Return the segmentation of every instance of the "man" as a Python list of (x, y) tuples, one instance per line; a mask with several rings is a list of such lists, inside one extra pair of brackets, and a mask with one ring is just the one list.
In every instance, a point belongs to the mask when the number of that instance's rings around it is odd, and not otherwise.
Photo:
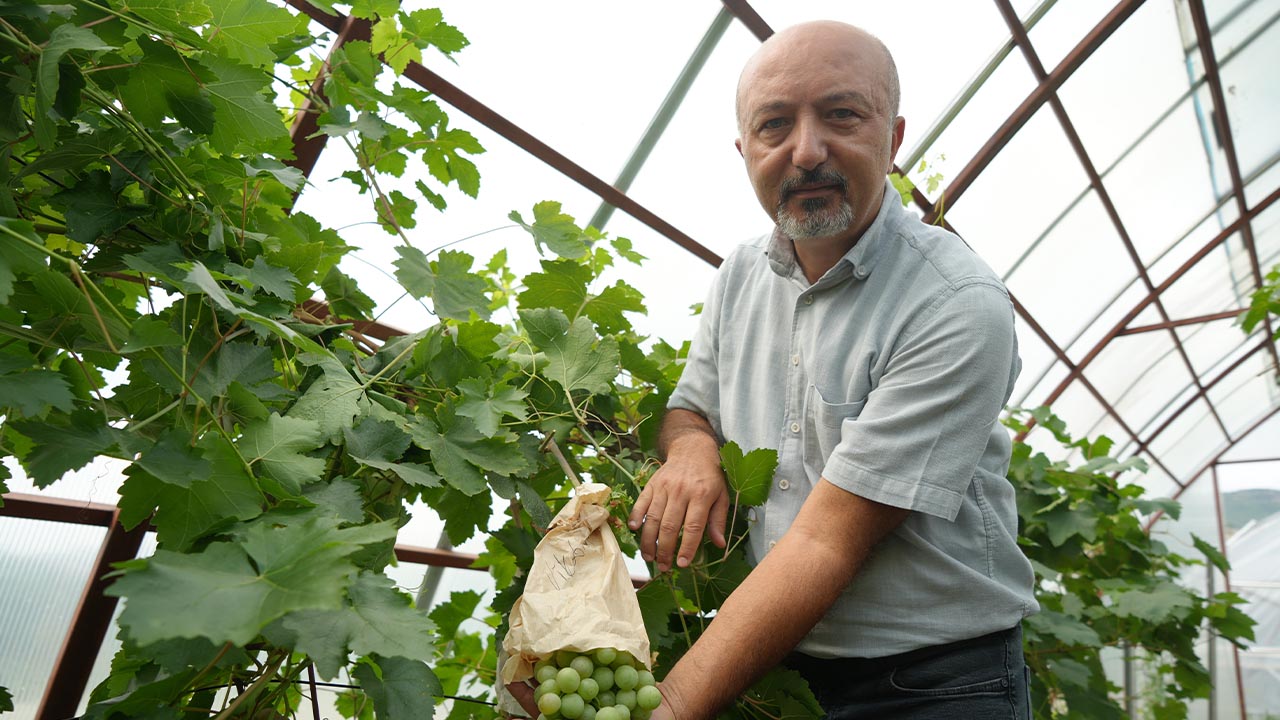
[(756, 514), (749, 545), (758, 566), (725, 604), (700, 641), (671, 671), (661, 687), (666, 701), (655, 717), (708, 718), (756, 677), (785, 658), (808, 678), (831, 717), (920, 718), (1029, 718), (1018, 624), (1035, 609), (1030, 565), (1017, 548), (1013, 490), (1004, 477), (1011, 445), (997, 419), (1019, 370), (1010, 299), (998, 278), (955, 237), (910, 217), (885, 179), (904, 134), (893, 58), (878, 40), (853, 26), (821, 21), (789, 28), (764, 43), (742, 72), (738, 92), (739, 149), (759, 200), (778, 225), (772, 236), (740, 248), (724, 264), (705, 304), (699, 332), (660, 435), (666, 463), (644, 490), (630, 519), (641, 532), (642, 553), (662, 570), (688, 564), (705, 530), (721, 546), (729, 496), (718, 462), (720, 442), (778, 449), (780, 463), (767, 504)]
[(759, 200), (778, 226), (772, 235), (741, 247), (724, 262), (704, 305), (701, 324), (659, 436), (665, 463), (644, 488), (630, 520), (640, 530), (642, 555), (663, 571), (688, 565), (705, 531), (721, 547), (730, 497), (719, 465), (718, 446), (729, 439), (745, 449), (774, 447), (780, 458), (767, 504), (755, 510), (748, 551), (756, 566), (694, 646), (666, 676), (655, 720), (711, 718), (760, 675), (782, 661), (804, 674), (831, 718), (1029, 718), (1019, 622), (1036, 609), (1030, 565), (1017, 548), (1014, 496), (1005, 478), (1011, 443), (997, 419), (1019, 370), (1010, 299), (999, 279), (959, 239), (906, 213), (885, 177), (903, 137), (896, 70), (887, 49), (871, 35), (843, 23), (815, 22), (788, 28), (766, 41), (743, 69), (737, 95), (740, 152)]

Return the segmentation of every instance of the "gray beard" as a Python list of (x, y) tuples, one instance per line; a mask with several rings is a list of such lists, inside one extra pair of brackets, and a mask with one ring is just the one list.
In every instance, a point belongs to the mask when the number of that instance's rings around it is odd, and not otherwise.
[(854, 221), (853, 209), (846, 199), (841, 198), (832, 205), (832, 201), (825, 198), (814, 198), (801, 202), (803, 215), (797, 218), (784, 203), (779, 208), (776, 220), (778, 227), (784, 234), (793, 239), (814, 239), (834, 236), (847, 231)]

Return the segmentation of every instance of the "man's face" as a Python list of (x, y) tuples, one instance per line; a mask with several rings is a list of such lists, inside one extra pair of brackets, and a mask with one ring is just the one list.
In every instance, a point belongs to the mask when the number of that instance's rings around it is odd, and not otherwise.
[(741, 136), (737, 143), (759, 201), (785, 234), (796, 240), (834, 238), (852, 243), (877, 215), (883, 196), (883, 183), (901, 139), (901, 125), (890, 114), (886, 75), (888, 66), (880, 47), (870, 40), (860, 42), (846, 35), (830, 36), (818, 29), (805, 35), (790, 37), (761, 55), (744, 76), (739, 96)]

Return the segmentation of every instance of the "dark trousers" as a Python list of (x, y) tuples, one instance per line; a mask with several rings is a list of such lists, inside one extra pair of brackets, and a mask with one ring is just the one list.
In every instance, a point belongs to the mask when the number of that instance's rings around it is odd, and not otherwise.
[(971, 639), (880, 658), (821, 659), (795, 652), (785, 659), (785, 665), (804, 675), (829, 720), (1030, 720), (1029, 679), (1022, 652), (1021, 628), (1017, 627)]

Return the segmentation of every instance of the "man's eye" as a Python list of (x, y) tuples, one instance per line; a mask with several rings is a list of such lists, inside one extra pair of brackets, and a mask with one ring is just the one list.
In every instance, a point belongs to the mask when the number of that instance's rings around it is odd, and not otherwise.
[(831, 116), (840, 119), (849, 119), (857, 117), (857, 113), (849, 108), (837, 108), (831, 111)]
[(773, 118), (763, 122), (761, 125), (761, 130), (768, 130), (779, 129), (785, 125), (785, 119), (781, 118)]

